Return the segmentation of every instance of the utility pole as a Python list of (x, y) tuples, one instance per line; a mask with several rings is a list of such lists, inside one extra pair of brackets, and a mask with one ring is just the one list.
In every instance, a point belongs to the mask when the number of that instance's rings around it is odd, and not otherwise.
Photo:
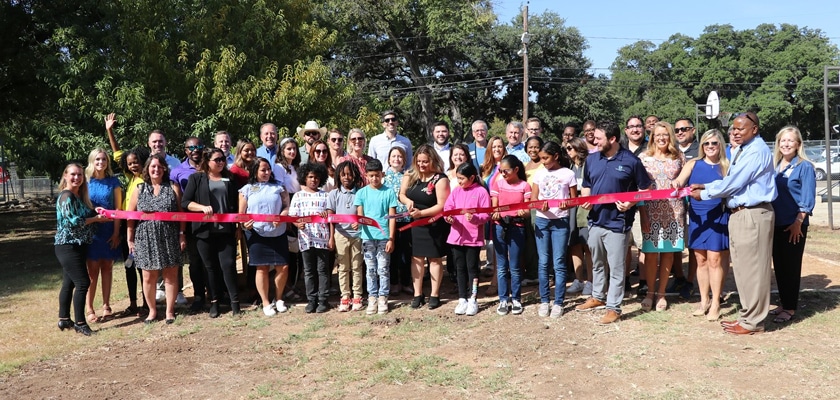
[[(824, 113), (825, 135), (826, 173), (826, 177), (828, 216), (830, 229), (835, 230), (833, 219), (833, 198), (832, 175), (831, 165), (832, 161), (831, 140), (831, 133), (828, 102), (828, 89), (840, 89), (840, 66), (824, 66), (824, 80), (823, 84), (824, 92)], [(838, 72), (838, 84), (829, 84), (829, 72)]]
[(523, 9), (523, 26), (524, 32), (521, 37), (523, 47), (520, 53), (524, 61), (523, 66), (524, 70), (523, 81), (523, 102), (522, 119), (523, 123), (528, 119), (529, 93), (529, 82), (528, 51), (528, 46), (530, 35), (528, 32), (528, 6), (529, 2), (526, 2)]

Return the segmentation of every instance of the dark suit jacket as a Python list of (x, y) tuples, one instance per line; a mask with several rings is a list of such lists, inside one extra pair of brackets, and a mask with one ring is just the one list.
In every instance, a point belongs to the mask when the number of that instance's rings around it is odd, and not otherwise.
[[(203, 205), (211, 205), (211, 195), (209, 185), (209, 179), (206, 173), (195, 173), (189, 176), (187, 185), (183, 195), (181, 204), (186, 212), (191, 201)], [(227, 210), (214, 210), (214, 213), (238, 213), (238, 193), (232, 180), (230, 179), (224, 181), (227, 191)], [(203, 222), (192, 222), (192, 231), (196, 238), (208, 239), (213, 223)]]

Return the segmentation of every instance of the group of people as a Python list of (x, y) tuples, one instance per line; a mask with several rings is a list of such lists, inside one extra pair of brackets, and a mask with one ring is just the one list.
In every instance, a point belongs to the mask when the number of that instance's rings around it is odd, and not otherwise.
[[(795, 315), (802, 255), (815, 195), (814, 168), (804, 157), (800, 132), (788, 126), (777, 135), (774, 156), (758, 136), (758, 117), (750, 112), (735, 118), (728, 148), (721, 133), (710, 129), (697, 140), (691, 120), (681, 119), (674, 124), (631, 116), (622, 131), (613, 121), (566, 124), (561, 143), (543, 140), (540, 119), (508, 123), (503, 138), (489, 136), (486, 121), (472, 123), (472, 144), (451, 144), (448, 123), (434, 122), (432, 143), (416, 146), (398, 132), (398, 114), (388, 110), (381, 115), (383, 132), (369, 139), (357, 128), (345, 134), (310, 121), (297, 130), (301, 143), (291, 136), (278, 141), (277, 127), (269, 122), (260, 126), (260, 147), (244, 138), (234, 146), (227, 131), (216, 132), (212, 148), (195, 136), (185, 140), (183, 162), (165, 153), (166, 141), (162, 131), (152, 131), (146, 148), (121, 151), (114, 134), (115, 114), (104, 119), (113, 158), (122, 168), (122, 180), (113, 174), (106, 149), (92, 150), (87, 169), (71, 162), (63, 173), (57, 207), (56, 254), (66, 273), (60, 296), (59, 326), (90, 335), (88, 324), (113, 317), (109, 302), (113, 261), (125, 259), (130, 306), (124, 313), (145, 316), (145, 323), (157, 321), (158, 281), (162, 276), (166, 323), (175, 322), (175, 304), (187, 304), (183, 294), (183, 251), (187, 254), (194, 295), (190, 310), (218, 317), (224, 302), (234, 315), (241, 312), (236, 266), (237, 242), (242, 237), (247, 244), (248, 283), (256, 290), (265, 316), (286, 312), (291, 273), (303, 269), (307, 313), (323, 313), (333, 308), (328, 301), (332, 269), (337, 268), (340, 298), (337, 310), (383, 314), (389, 311), (388, 296), (402, 292), (413, 295), (410, 307), (440, 308), (444, 261), (457, 286), (456, 315), (476, 315), (480, 251), (496, 269), (490, 285), (499, 297), (497, 314), (522, 314), (522, 285), (530, 279), (538, 283), (538, 316), (556, 318), (563, 316), (566, 291), (590, 296), (576, 310), (607, 309), (600, 322), (608, 325), (620, 319), (632, 244), (640, 249), (641, 289), (650, 285), (641, 304), (644, 310), (666, 310), (666, 286), (671, 272), (682, 272), (682, 250), (691, 249), (688, 282), (698, 281), (700, 301), (696, 315), (718, 320), (722, 287), (730, 252), (743, 308), (741, 318), (723, 323), (726, 332), (751, 333), (761, 330), (768, 311), (783, 323)], [(95, 212), (98, 208), (161, 213), (264, 214), (302, 218), (292, 223), (249, 221), (234, 223), (210, 219), (190, 223), (160, 219), (109, 219)], [(569, 205), (568, 200), (578, 197), (690, 186), (691, 200), (668, 198), (636, 203), (632, 197), (614, 203)], [(773, 256), (782, 305), (769, 311), (770, 260)], [(103, 311), (100, 318), (92, 308), (98, 276), (102, 275)], [(136, 270), (140, 271), (144, 306), (138, 307)], [(423, 292), (426, 273), (432, 282), (428, 299)], [(330, 218), (333, 213), (340, 217), (333, 224), (307, 217)], [(71, 296), (75, 304), (75, 322), (69, 319)], [(640, 238), (632, 233), (637, 210)], [(497, 212), (478, 212), (492, 206)], [(532, 201), (532, 209), (518, 206)]]

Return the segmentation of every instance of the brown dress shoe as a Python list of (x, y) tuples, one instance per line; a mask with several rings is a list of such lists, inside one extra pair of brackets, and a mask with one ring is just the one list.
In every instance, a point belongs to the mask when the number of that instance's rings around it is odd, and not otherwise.
[(578, 311), (592, 311), (599, 308), (603, 308), (605, 305), (605, 303), (590, 296), (583, 304), (579, 305), (575, 308)]
[(599, 322), (600, 324), (605, 325), (616, 322), (620, 319), (620, 314), (616, 312), (613, 310), (607, 310), (606, 314), (605, 314)]
[(758, 328), (754, 330), (750, 330), (745, 328), (739, 324), (734, 325), (729, 327), (725, 327), (724, 330), (727, 333), (738, 335), (752, 335), (756, 333), (760, 333), (763, 332), (763, 328)]
[(726, 328), (738, 325), (738, 321), (736, 320), (732, 320), (728, 321), (721, 321), (720, 324), (722, 327)]

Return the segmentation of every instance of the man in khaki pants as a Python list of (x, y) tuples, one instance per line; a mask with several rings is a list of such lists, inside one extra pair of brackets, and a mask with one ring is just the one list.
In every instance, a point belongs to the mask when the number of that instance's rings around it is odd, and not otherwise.
[(774, 228), (774, 212), (771, 203), (777, 196), (772, 155), (770, 149), (758, 135), (759, 127), (758, 117), (753, 111), (737, 115), (733, 123), (732, 142), (738, 146), (733, 155), (728, 175), (722, 179), (705, 185), (692, 184), (691, 196), (696, 199), (725, 198), (727, 207), (732, 211), (729, 222), (730, 249), (736, 283), (742, 308), (738, 320), (720, 322), (726, 332), (733, 334), (753, 334), (764, 330), (764, 321), (769, 311), (772, 247)]

